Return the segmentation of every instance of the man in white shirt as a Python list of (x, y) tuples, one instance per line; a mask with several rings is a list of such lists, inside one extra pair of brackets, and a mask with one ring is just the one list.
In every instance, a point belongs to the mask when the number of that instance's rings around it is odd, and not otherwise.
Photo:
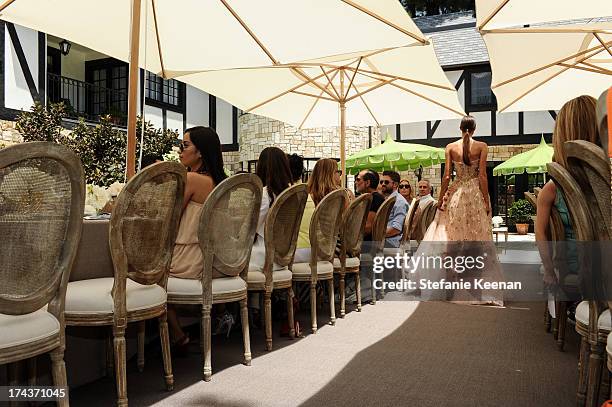
[(419, 198), (419, 209), (423, 209), (427, 203), (435, 200), (431, 195), (431, 185), (430, 180), (424, 179), (418, 182)]

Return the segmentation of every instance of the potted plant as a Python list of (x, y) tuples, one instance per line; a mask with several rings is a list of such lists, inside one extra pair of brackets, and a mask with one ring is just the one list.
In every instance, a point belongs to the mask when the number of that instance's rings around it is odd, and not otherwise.
[(514, 223), (516, 227), (517, 231), (519, 235), (524, 235), (528, 232), (529, 224), (532, 219), (532, 215), (535, 215), (533, 207), (530, 202), (525, 199), (521, 199), (514, 202), (508, 211), (508, 216)]

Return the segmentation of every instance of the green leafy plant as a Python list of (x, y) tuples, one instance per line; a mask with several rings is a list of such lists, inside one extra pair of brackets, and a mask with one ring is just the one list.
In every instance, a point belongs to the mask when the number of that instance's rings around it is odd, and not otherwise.
[(514, 202), (508, 210), (508, 215), (511, 220), (516, 224), (526, 224), (531, 223), (533, 214), (535, 216), (535, 211), (531, 203), (525, 199), (521, 199)]
[[(66, 117), (64, 106), (60, 103), (47, 106), (36, 104), (32, 107), (32, 111), (21, 113), (17, 120), (17, 128), (23, 135), (25, 141), (50, 141), (66, 145), (70, 148), (80, 157), (85, 171), (86, 183), (102, 186), (108, 186), (116, 182), (124, 182), (127, 135), (125, 130), (115, 126), (113, 118), (108, 115), (100, 117), (100, 123), (94, 126), (86, 123), (82, 117), (71, 131), (66, 131), (61, 127), (62, 119)], [(149, 156), (160, 157), (171, 151), (172, 147), (176, 142), (178, 135), (177, 131), (156, 129), (150, 122), (144, 122), (144, 145), (143, 156)], [(143, 123), (139, 117), (137, 124), (136, 163), (140, 152), (140, 140)]]

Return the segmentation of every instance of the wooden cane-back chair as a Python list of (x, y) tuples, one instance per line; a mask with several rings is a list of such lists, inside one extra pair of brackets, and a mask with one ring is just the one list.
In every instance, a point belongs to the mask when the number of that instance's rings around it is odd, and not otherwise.
[(434, 220), (437, 209), (437, 200), (435, 200), (427, 203), (423, 209), (421, 214), (420, 221), (420, 234), (424, 237), (430, 225)]
[[(389, 197), (380, 206), (374, 218), (372, 228), (372, 240), (371, 253), (370, 253), (372, 260), (377, 256), (383, 255), (386, 238), (387, 227), (391, 212), (396, 201), (396, 197)], [(376, 277), (372, 271), (371, 282), (371, 289), (372, 295), (371, 304), (375, 306), (377, 299), (377, 293), (374, 284), (374, 278), (384, 280), (384, 272), (377, 275)], [(384, 297), (384, 288), (381, 293)]]
[(596, 230), (596, 240), (609, 240), (612, 236), (612, 227), (610, 193), (611, 188), (610, 177), (610, 170), (609, 161), (601, 147), (583, 140), (575, 140), (564, 143), (564, 151), (567, 157), (568, 164), (570, 173), (582, 188), (584, 194), (591, 212)]
[[(51, 357), (53, 384), (58, 387), (67, 388), (67, 383), (64, 359), (65, 343), (65, 328), (64, 311), (66, 287), (80, 240), (85, 193), (83, 168), (79, 159), (72, 151), (61, 145), (43, 142), (34, 142), (16, 145), (0, 150), (0, 235), (4, 236), (0, 249), (0, 364), (14, 363), (49, 352)], [(68, 396), (57, 399), (60, 406), (68, 406)]]
[(130, 180), (119, 195), (109, 224), (109, 244), (114, 270), (114, 277), (73, 281), (68, 284), (66, 306), (66, 324), (77, 326), (112, 326), (115, 369), (118, 405), (125, 407), (128, 403), (127, 394), (126, 349), (125, 333), (128, 323), (139, 322), (139, 369), (144, 368), (144, 321), (158, 317), (164, 369), (164, 376), (167, 390), (172, 390), (174, 383), (171, 364), (169, 335), (167, 322), (166, 287), (183, 201), (186, 173), (185, 168), (178, 163), (162, 162), (145, 168)]
[(198, 231), (199, 244), (203, 253), (203, 272), (200, 280), (169, 277), (168, 286), (168, 302), (175, 304), (193, 304), (201, 306), (201, 345), (204, 358), (203, 367), (203, 379), (208, 382), (212, 377), (211, 356), (211, 310), (213, 304), (239, 301), (244, 345), (244, 364), (251, 365), (251, 359), (247, 302), (247, 289), (248, 265), (256, 231), (262, 196), (262, 182), (255, 174), (237, 174), (219, 183), (205, 201), (202, 211)]
[[(576, 310), (576, 331), (580, 334), (581, 338), (577, 400), (579, 405), (583, 405), (586, 399), (586, 406), (597, 406), (598, 402), (601, 372), (602, 368), (604, 348), (607, 336), (611, 328), (610, 314), (603, 303), (594, 298), (579, 304)], [(577, 242), (593, 242), (596, 238), (597, 233), (583, 189), (567, 170), (557, 163), (548, 163), (549, 174), (564, 197), (569, 211), (573, 230), (575, 231)], [(587, 252), (578, 248), (578, 267), (579, 277), (583, 291), (590, 290), (593, 296), (593, 292), (590, 288), (593, 284), (591, 270), (594, 264), (598, 268), (598, 259), (592, 257), (592, 252)]]
[(333, 260), (343, 211), (346, 205), (347, 195), (344, 189), (339, 189), (328, 194), (318, 204), (312, 216), (309, 228), (309, 237), (311, 248), (311, 258), (309, 263), (294, 263), (291, 268), (294, 282), (310, 282), (310, 299), (312, 332), (317, 333), (316, 285), (319, 280), (328, 280), (328, 290), (330, 301), (330, 324), (335, 325), (334, 287), (333, 282)]
[(341, 244), (339, 257), (334, 259), (334, 272), (339, 274), (340, 278), (339, 282), (340, 298), (340, 317), (344, 319), (345, 313), (345, 277), (346, 273), (350, 273), (354, 274), (356, 280), (355, 284), (357, 304), (357, 311), (361, 312), (360, 265), (360, 261), (361, 247), (366, 223), (372, 200), (372, 194), (366, 193), (353, 200), (343, 215), (342, 223), (340, 229), (340, 236)]
[(409, 247), (411, 240), (412, 236), (412, 229), (418, 207), (418, 200), (415, 198), (413, 198), (409, 205), (409, 208), (405, 220), (403, 233), (400, 245), (400, 247), (405, 247), (407, 244)]
[(288, 290), (287, 305), (289, 332), (291, 339), (295, 336), (293, 305), (292, 274), (289, 269), (295, 253), (299, 229), (308, 195), (306, 184), (298, 184), (289, 188), (276, 197), (267, 215), (264, 232), (265, 252), (265, 259), (263, 269), (249, 267), (248, 278), (248, 291), (264, 291), (264, 302), (266, 350), (272, 350), (272, 322), (271, 295), (273, 290), (282, 289)]

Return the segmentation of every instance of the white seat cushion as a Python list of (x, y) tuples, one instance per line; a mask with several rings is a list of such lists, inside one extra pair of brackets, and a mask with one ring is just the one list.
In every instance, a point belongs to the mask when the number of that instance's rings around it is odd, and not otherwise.
[[(65, 312), (69, 314), (83, 314), (106, 313), (112, 314), (114, 309), (113, 299), (111, 295), (111, 291), (113, 286), (114, 278), (109, 277), (105, 278), (101, 278), (69, 282), (66, 295), (66, 299)], [(164, 304), (167, 298), (165, 290), (157, 284), (149, 285), (142, 285), (128, 278), (126, 281), (126, 307), (128, 312), (149, 309)]]
[(608, 355), (612, 356), (612, 334), (609, 334), (607, 338), (607, 341), (606, 350), (608, 354)]
[(383, 249), (383, 255), (388, 256), (394, 256), (397, 254), (403, 254), (404, 251), (400, 248), (397, 248), (387, 247)]
[[(286, 266), (284, 269), (278, 270), (273, 271), (272, 275), (273, 277), (273, 282), (283, 282), (292, 280), (292, 272)], [(257, 268), (249, 268), (248, 277), (248, 283), (265, 283), (265, 277), (264, 273)]]
[[(178, 296), (183, 295), (187, 296), (196, 295), (202, 295), (202, 286), (200, 280), (169, 277), (167, 286), (168, 294), (172, 296)], [(218, 278), (212, 279), (212, 289), (213, 295), (226, 293), (239, 292), (246, 290), (246, 283), (240, 276), (232, 277)]]
[(46, 306), (35, 312), (23, 315), (12, 315), (0, 314), (0, 349), (7, 348), (33, 342), (58, 334), (60, 327), (59, 321), (50, 313), (46, 311)]
[[(306, 275), (311, 274), (310, 263), (294, 263), (292, 269), (293, 274)], [(326, 261), (317, 261), (317, 274), (321, 275), (322, 274), (326, 274), (333, 273), (333, 263)]]
[[(346, 260), (346, 267), (349, 268), (356, 268), (360, 266), (360, 259), (357, 257), (347, 257)], [(334, 258), (334, 264), (333, 262), (334, 269), (339, 270), (341, 269), (340, 259), (338, 258)]]
[[(576, 320), (584, 325), (589, 326), (589, 305), (588, 301), (583, 301), (577, 306), (575, 316)], [(608, 331), (612, 330), (612, 319), (609, 308), (607, 309), (599, 316), (598, 323), (598, 329)]]

